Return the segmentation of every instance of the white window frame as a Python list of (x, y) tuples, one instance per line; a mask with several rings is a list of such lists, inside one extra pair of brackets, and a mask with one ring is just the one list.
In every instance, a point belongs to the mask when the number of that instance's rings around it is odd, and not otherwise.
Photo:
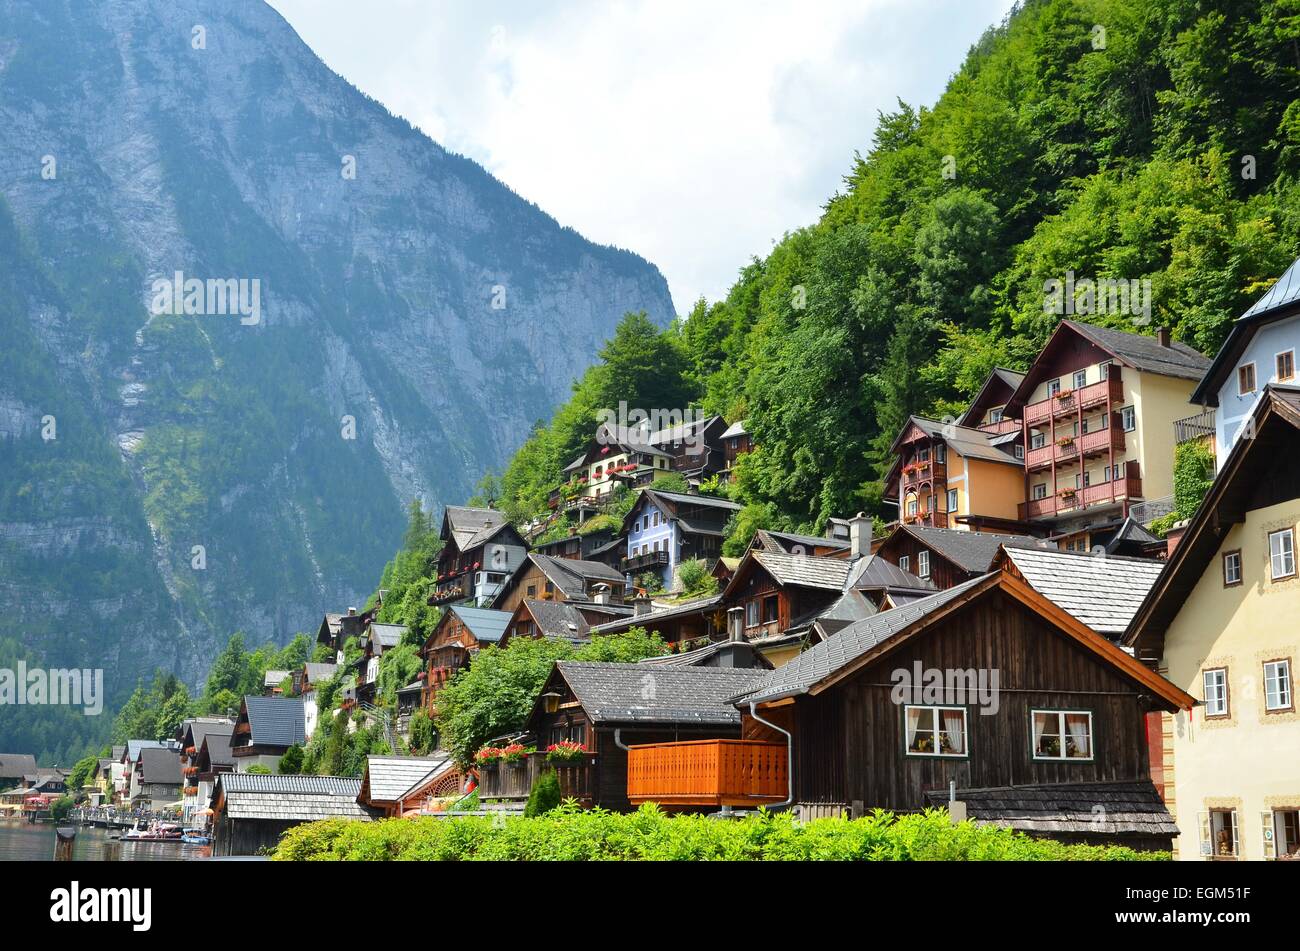
[(918, 577), (925, 579), (930, 578), (931, 571), (930, 564), (930, 552), (927, 550), (922, 550), (918, 552)]
[(1031, 500), (1042, 500), (1047, 498), (1047, 483), (1034, 483), (1031, 488)]
[(1087, 386), (1087, 373), (1086, 369), (1074, 371), (1072, 379), (1073, 388), (1077, 390)]
[[(903, 742), (905, 755), (910, 757), (964, 759), (969, 758), (970, 737), (969, 732), (969, 716), (966, 708), (962, 706), (945, 705), (905, 704), (903, 708)], [(907, 744), (906, 729), (908, 715), (911, 710), (929, 711), (931, 718), (931, 731), (937, 742), (941, 729), (942, 722), (941, 715), (945, 712), (956, 711), (962, 714), (962, 753), (944, 752), (937, 750), (930, 752), (912, 751)]]
[(1206, 668), (1202, 672), (1202, 685), (1204, 705), (1204, 717), (1209, 718), (1221, 718), (1230, 716), (1230, 696), (1228, 684), (1228, 669), (1225, 667)]
[[(1034, 761), (1063, 762), (1092, 762), (1095, 758), (1095, 742), (1093, 713), (1089, 710), (1075, 710), (1035, 708), (1029, 712), (1030, 745), (1031, 757)], [(1061, 739), (1059, 756), (1040, 755), (1034, 746), (1033, 735), (1034, 719), (1036, 715), (1057, 716), (1057, 734)], [(1087, 717), (1088, 730), (1087, 734), (1088, 748), (1088, 756), (1084, 757), (1066, 755), (1066, 742), (1067, 734), (1066, 715), (1081, 715)]]
[(1036, 449), (1044, 448), (1046, 444), (1046, 434), (1039, 432), (1031, 433), (1030, 441), (1031, 443), (1031, 448)]
[[(1293, 686), (1290, 658), (1279, 658), (1263, 663), (1265, 708), (1269, 712), (1291, 712), (1294, 708)], [(1271, 693), (1276, 693), (1277, 701), (1273, 703)]]
[[(1296, 578), (1295, 538), (1295, 529), (1293, 527), (1275, 531), (1268, 534), (1270, 562), (1270, 580), (1275, 581), (1282, 581)], [(1286, 542), (1275, 547), (1275, 539), (1279, 542)]]
[(1099, 364), (1100, 379), (1104, 381), (1110, 379), (1110, 368), (1113, 361), (1106, 360)]
[(1004, 413), (1004, 407), (995, 407), (989, 411), (989, 424), (995, 424), (1002, 421)]
[(899, 557), (898, 565), (902, 570), (910, 572), (910, 556), (904, 555)]
[(1021, 443), (1016, 443), (1014, 447), (1014, 455), (1017, 460), (1022, 461), (1025, 459), (1025, 448)]
[(956, 512), (958, 508), (958, 490), (954, 488), (947, 489), (947, 499), (946, 497), (947, 511), (950, 513)]
[(1061, 391), (1061, 384), (1059, 379), (1055, 379), (1048, 382), (1048, 392), (1047, 394), (1049, 398), (1056, 396)]
[(934, 446), (934, 462), (937, 464), (946, 464), (946, 444), (942, 443), (939, 443)]
[[(1206, 860), (1236, 858), (1240, 857), (1241, 848), (1240, 823), (1235, 809), (1215, 809), (1200, 813), (1201, 839), (1201, 854)], [(1224, 816), (1227, 821), (1226, 827), (1230, 829), (1233, 851), (1227, 855), (1219, 855), (1215, 844), (1216, 838), (1214, 827), (1215, 816)]]
[(1135, 406), (1131, 405), (1120, 408), (1122, 427), (1125, 432), (1133, 432), (1136, 428), (1136, 413)]
[(759, 625), (761, 606), (758, 599), (754, 599), (747, 602), (745, 606), (745, 624), (746, 628), (753, 628)]
[(1242, 554), (1240, 550), (1234, 550), (1223, 554), (1223, 577), (1225, 587), (1240, 585), (1243, 581), (1242, 566)]

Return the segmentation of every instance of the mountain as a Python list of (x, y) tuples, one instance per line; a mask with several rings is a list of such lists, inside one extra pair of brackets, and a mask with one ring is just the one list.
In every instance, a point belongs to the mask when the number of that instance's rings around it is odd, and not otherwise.
[(560, 402), (625, 312), (644, 311), (661, 327), (674, 315), (667, 285), (657, 269), (632, 253), (593, 244), (522, 199), (476, 164), (444, 149), (331, 72), (273, 9), (257, 0), (0, 0), (0, 615), (0, 635), (41, 650), (48, 664), (105, 667), (118, 689), (158, 665), (196, 681), (229, 633), (242, 628), (258, 639), (314, 629), (323, 611), (360, 603), (403, 529), (408, 501), (460, 501), (484, 469), (501, 463)]

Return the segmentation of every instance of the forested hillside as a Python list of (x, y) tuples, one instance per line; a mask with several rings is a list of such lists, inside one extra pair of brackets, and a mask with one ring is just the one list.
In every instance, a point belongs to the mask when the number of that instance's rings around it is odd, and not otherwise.
[[(731, 421), (746, 418), (760, 448), (745, 459), (735, 491), (750, 506), (745, 521), (820, 527), (827, 516), (877, 508), (887, 447), (910, 412), (952, 413), (975, 392), (992, 366), (1023, 367), (1061, 317), (1044, 311), (1045, 284), (1069, 276), (1151, 281), (1151, 313), (1145, 330), (1170, 325), (1176, 337), (1211, 354), (1225, 337), (1228, 324), (1284, 270), (1300, 248), (1300, 104), (1300, 4), (1281, 0), (1036, 0), (985, 33), (932, 109), (901, 103), (863, 135), (864, 146), (816, 224), (784, 236), (767, 257), (747, 264), (724, 301), (700, 301), (667, 332), (624, 325), (619, 348), (578, 383), (570, 403), (526, 442), (493, 488), (510, 514), (521, 519), (543, 511), (546, 493), (594, 425), (594, 410), (605, 406), (680, 407), (686, 399)], [(1133, 316), (1113, 313), (1079, 318), (1134, 329)]]

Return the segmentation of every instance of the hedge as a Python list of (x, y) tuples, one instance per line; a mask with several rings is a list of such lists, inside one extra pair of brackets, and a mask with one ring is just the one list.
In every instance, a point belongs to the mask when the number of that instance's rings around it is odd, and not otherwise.
[(301, 825), (286, 832), (272, 858), (282, 861), (465, 860), (510, 861), (666, 860), (859, 860), (882, 861), (935, 860), (1168, 860), (1168, 852), (1138, 852), (1123, 846), (1067, 845), (998, 828), (967, 823), (952, 826), (945, 811), (898, 816), (880, 811), (860, 819), (820, 819), (797, 824), (789, 814), (762, 813), (732, 821), (696, 815), (667, 815), (648, 803), (630, 815), (582, 809), (570, 803), (539, 817), (471, 816), (452, 818), (389, 819), (370, 823), (338, 819)]

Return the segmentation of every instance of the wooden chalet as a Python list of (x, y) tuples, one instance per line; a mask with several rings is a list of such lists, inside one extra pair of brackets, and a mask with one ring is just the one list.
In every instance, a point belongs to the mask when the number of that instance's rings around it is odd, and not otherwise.
[(513, 613), (523, 600), (548, 600), (615, 604), (623, 602), (626, 584), (623, 575), (601, 562), (551, 557), (530, 552), (522, 565), (509, 579), (491, 606), (497, 610)]
[(620, 535), (626, 538), (626, 553), (618, 568), (633, 580), (647, 572), (658, 576), (665, 590), (673, 590), (676, 570), (685, 561), (702, 558), (711, 563), (718, 557), (728, 521), (741, 507), (730, 500), (699, 494), (669, 492), (648, 488), (643, 490), (633, 507), (625, 516)]
[(317, 635), (317, 642), (326, 646), (335, 653), (338, 662), (342, 663), (343, 647), (349, 638), (360, 638), (365, 628), (373, 619), (377, 609), (372, 609), (359, 613), (355, 607), (350, 607), (346, 613), (325, 613)]
[(739, 457), (752, 451), (754, 447), (753, 439), (746, 426), (744, 421), (737, 421), (725, 429), (719, 437), (722, 445), (723, 457), (723, 475), (725, 479), (729, 479)]
[(484, 647), (501, 643), (511, 616), (508, 612), (457, 604), (446, 608), (434, 629), (420, 649), (423, 672), (423, 689), (419, 704), (432, 716), (434, 712), (436, 696), (449, 680), (461, 669), (469, 664), (476, 653)]
[(898, 526), (878, 549), (878, 556), (942, 590), (986, 574), (1003, 546), (1057, 548), (1054, 543), (1026, 535), (1005, 535), (983, 532), (972, 532), (905, 524)]
[(291, 746), (304, 744), (306, 740), (304, 703), (301, 698), (249, 696), (244, 697), (231, 734), (231, 753), (239, 771), (243, 772), (253, 765), (262, 765), (274, 771), (278, 768), (279, 760)]
[(366, 628), (361, 639), (362, 654), (358, 663), (359, 667), (355, 688), (355, 698), (362, 702), (373, 703), (376, 696), (381, 658), (384, 653), (400, 645), (408, 630), (405, 625), (371, 622)]
[(172, 806), (181, 800), (183, 779), (180, 762), (176, 750), (171, 748), (154, 747), (142, 749), (135, 768), (137, 776), (131, 799), (132, 806), (157, 811)]
[(697, 645), (721, 639), (727, 636), (726, 607), (720, 594), (678, 603), (668, 603), (655, 607), (649, 598), (636, 599), (636, 613), (592, 627), (591, 634), (596, 636), (622, 633), (636, 626), (658, 635), (670, 645)]
[(411, 814), (429, 814), (431, 800), (460, 795), (465, 777), (446, 753), (438, 753), (428, 756), (368, 756), (357, 798), (358, 803), (381, 814), (386, 818), (399, 818)]
[(558, 662), (541, 689), (526, 727), (540, 751), (514, 767), (505, 763), (481, 772), (480, 796), (485, 799), (526, 799), (533, 778), (548, 767), (545, 748), (563, 740), (583, 745), (589, 753), (580, 764), (556, 768), (563, 794), (591, 805), (618, 810), (629, 810), (627, 744), (740, 737), (741, 717), (729, 698), (754, 688), (768, 673), (762, 669), (598, 663)]
[(822, 557), (850, 558), (851, 554), (851, 542), (847, 539), (804, 535), (797, 533), (760, 529), (754, 533), (750, 543), (750, 549)]
[(633, 613), (633, 608), (629, 605), (526, 599), (519, 603), (509, 620), (501, 642), (504, 648), (513, 638), (549, 638), (569, 641), (576, 644), (584, 643), (590, 639), (594, 626), (629, 618)]
[(436, 587), (428, 602), (436, 606), (470, 600), (475, 606), (487, 606), (500, 591), (508, 578), (519, 567), (528, 551), (528, 544), (501, 512), (488, 508), (446, 506), (440, 536), (444, 545), (438, 557)]
[[(1178, 831), (1150, 779), (1143, 719), (1148, 711), (1189, 709), (1194, 700), (1007, 571), (999, 571), (850, 625), (773, 672), (736, 704), (745, 713), (744, 742), (730, 751), (739, 760), (717, 800), (797, 808), (802, 816), (863, 815), (878, 807), (904, 813), (947, 804), (951, 785), (970, 818), (1067, 841), (1123, 844), (1142, 849), (1166, 849)], [(695, 762), (692, 744), (632, 745), (628, 769), (638, 777), (639, 796), (668, 806), (695, 802), (706, 762)], [(772, 770), (773, 748), (787, 756), (782, 769)], [(779, 801), (772, 799), (776, 779), (782, 781)]]
[(532, 550), (538, 554), (556, 558), (565, 558), (581, 560), (595, 560), (592, 555), (607, 549), (616, 536), (613, 528), (606, 528), (583, 533), (578, 531), (567, 537), (546, 542), (538, 542), (533, 545)]
[(562, 484), (551, 491), (548, 500), (549, 507), (559, 513), (573, 513), (581, 520), (600, 511), (619, 489), (649, 485), (657, 475), (670, 471), (673, 458), (670, 453), (652, 444), (649, 431), (622, 431), (602, 423), (583, 451), (561, 470)]
[(199, 755), (205, 739), (209, 735), (224, 738), (224, 746), (228, 759), (229, 738), (233, 730), (233, 720), (223, 717), (186, 718), (178, 727), (175, 735), (179, 745), (179, 760), (183, 782), (181, 799), (183, 815), (187, 822), (203, 806), (199, 800), (206, 801), (200, 788)]
[(338, 664), (313, 662), (308, 661), (298, 672), (297, 694), (302, 695), (314, 692), (318, 685), (337, 676), (340, 668)]
[(380, 816), (380, 812), (357, 802), (361, 779), (331, 776), (281, 775), (236, 772), (219, 774), (208, 806), (212, 809), (213, 855), (218, 856), (258, 855), (276, 847), (285, 831), (303, 823), (336, 818), (369, 821)]

